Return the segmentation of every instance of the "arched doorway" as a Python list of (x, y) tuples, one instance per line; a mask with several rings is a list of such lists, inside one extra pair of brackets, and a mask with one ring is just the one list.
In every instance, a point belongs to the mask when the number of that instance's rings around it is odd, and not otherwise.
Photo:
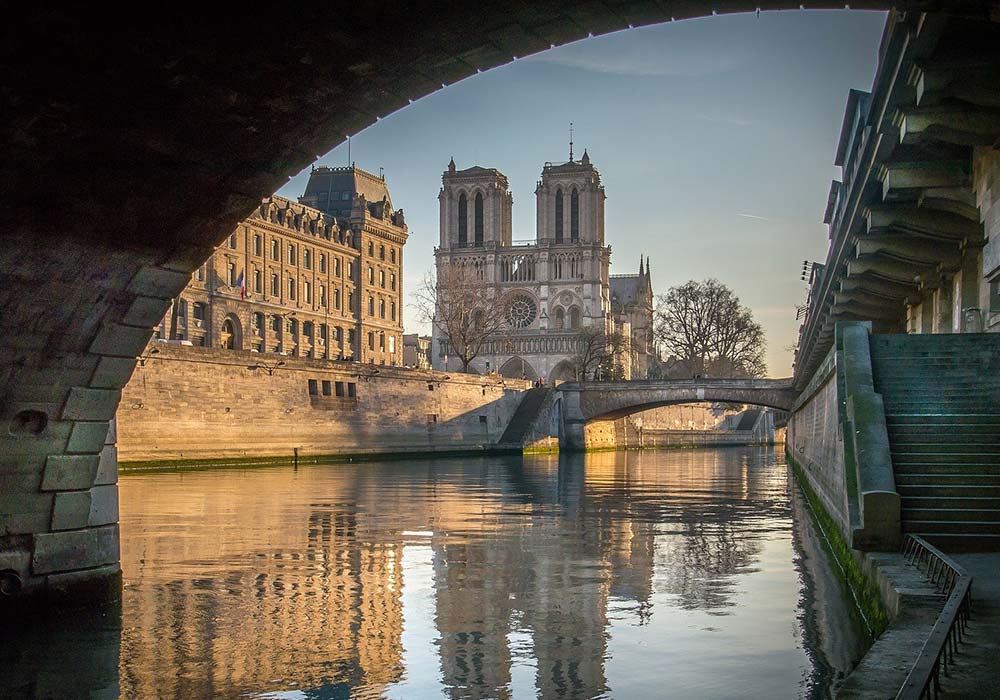
[(234, 315), (229, 315), (223, 321), (220, 334), (220, 346), (225, 349), (242, 349), (242, 338), (241, 327), (238, 319)]
[(538, 379), (538, 375), (532, 365), (519, 356), (514, 356), (504, 362), (499, 371), (501, 375), (507, 378), (518, 379), (526, 379), (530, 381), (534, 381)]
[(554, 386), (559, 383), (576, 380), (576, 372), (572, 363), (567, 360), (561, 360), (552, 370), (549, 374), (548, 383)]

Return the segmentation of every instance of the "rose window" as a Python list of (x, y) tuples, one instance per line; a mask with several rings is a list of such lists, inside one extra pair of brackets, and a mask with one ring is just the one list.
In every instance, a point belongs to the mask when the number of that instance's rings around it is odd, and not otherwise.
[(512, 301), (507, 313), (507, 318), (511, 327), (518, 328), (524, 328), (531, 324), (536, 318), (537, 307), (533, 299), (523, 295), (518, 295)]

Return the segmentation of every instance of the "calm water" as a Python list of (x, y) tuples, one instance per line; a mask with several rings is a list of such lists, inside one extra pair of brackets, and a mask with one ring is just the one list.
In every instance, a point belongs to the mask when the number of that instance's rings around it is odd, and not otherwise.
[(779, 455), (773, 449), (723, 449), (378, 463), (138, 475), (121, 478), (122, 548), (125, 589), (120, 616), (113, 612), (29, 632), (0, 658), (24, 695), (147, 698), (742, 698), (823, 697), (862, 652), (864, 644)]

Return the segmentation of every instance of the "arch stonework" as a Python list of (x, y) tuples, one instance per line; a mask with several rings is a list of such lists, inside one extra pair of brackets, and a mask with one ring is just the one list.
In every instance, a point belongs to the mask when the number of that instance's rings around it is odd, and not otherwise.
[(773, 407), (782, 410), (791, 410), (798, 393), (793, 387), (793, 379), (730, 379), (662, 380), (616, 382), (577, 382), (562, 384), (558, 389), (562, 395), (564, 429), (561, 434), (561, 447), (568, 449), (584, 449), (584, 424), (593, 420), (609, 420), (665, 405), (701, 402), (731, 402)]
[[(311, 30), (247, 43), (262, 32), (259, 16), (219, 6), (172, 14), (169, 22), (149, 24), (127, 14), (82, 5), (53, 13), (42, 5), (23, 8), (0, 44), (7, 71), (0, 106), (6, 208), (0, 216), (5, 243), (0, 263), (0, 305), (5, 332), (0, 338), (0, 424), (13, 426), (22, 415), (45, 415), (38, 431), (0, 430), (0, 474), (18, 476), (0, 496), (0, 566), (19, 575), (22, 593), (74, 598), (83, 590), (113, 596), (119, 588), (117, 473), (113, 421), (121, 393), (156, 324), (218, 242), (288, 178), (351, 135), (419, 98), (473, 74), (556, 45), (629, 27), (726, 12), (799, 8), (801, 0), (769, 2), (694, 0), (683, 3), (598, 3), (576, 6), (550, 0), (515, 1), (460, 13), (445, 5), (425, 5), (416, 13), (389, 6), (374, 14), (365, 5), (312, 4), (296, 20)], [(862, 2), (865, 9), (941, 8), (939, 1), (883, 2)], [(948, 9), (988, 17), (984, 3), (957, 0)], [(807, 3), (810, 8), (843, 8), (841, 1)], [(0, 605), (18, 605), (23, 596), (7, 596)]]

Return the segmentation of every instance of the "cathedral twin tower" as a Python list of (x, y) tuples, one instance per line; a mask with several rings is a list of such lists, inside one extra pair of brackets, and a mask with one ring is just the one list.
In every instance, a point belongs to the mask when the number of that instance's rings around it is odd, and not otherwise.
[[(459, 264), (472, 266), (478, 279), (512, 302), (508, 326), (488, 342), (472, 366), (478, 372), (497, 370), (509, 377), (546, 378), (551, 381), (575, 378), (572, 361), (581, 330), (590, 327), (605, 333), (618, 332), (637, 341), (626, 361), (629, 376), (645, 376), (651, 350), (647, 337), (651, 326), (652, 294), (647, 270), (636, 275), (609, 277), (611, 247), (605, 245), (605, 188), (586, 151), (581, 159), (558, 164), (546, 163), (536, 189), (536, 237), (528, 242), (512, 238), (512, 198), (506, 176), (496, 169), (475, 166), (459, 171), (452, 159), (443, 175), (440, 195), (440, 244), (436, 251), (437, 268)], [(433, 365), (439, 369), (457, 369), (448, 362), (449, 341), (437, 326), (434, 330)], [(629, 299), (616, 302), (614, 287), (620, 287)]]

